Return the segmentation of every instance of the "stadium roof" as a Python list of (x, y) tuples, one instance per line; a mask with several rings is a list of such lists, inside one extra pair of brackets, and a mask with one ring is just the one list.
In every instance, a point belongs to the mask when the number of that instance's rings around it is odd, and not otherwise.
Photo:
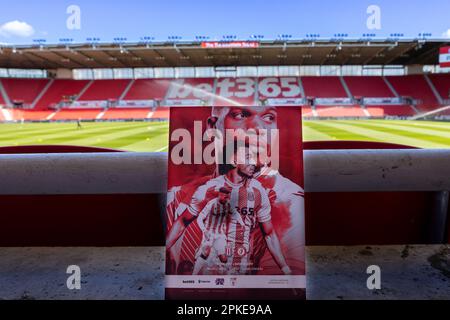
[(289, 65), (383, 65), (438, 64), (439, 47), (450, 44), (444, 41), (399, 40), (347, 41), (325, 41), (291, 41), (287, 42), (267, 41), (258, 42), (253, 45), (245, 46), (246, 42), (240, 42), (240, 44), (225, 46), (229, 43), (219, 43), (205, 47), (205, 43), (197, 42), (181, 43), (121, 44), (100, 44), (28, 46), (6, 47), (0, 47), (0, 68), (47, 69), (66, 68), (70, 69), (81, 68), (119, 68), (162, 67), (241, 66)]

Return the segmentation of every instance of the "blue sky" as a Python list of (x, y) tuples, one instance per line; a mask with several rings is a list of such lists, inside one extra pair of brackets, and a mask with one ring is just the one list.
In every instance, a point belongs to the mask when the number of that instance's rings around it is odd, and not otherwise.
[[(156, 41), (167, 40), (169, 36), (178, 36), (185, 40), (194, 40), (196, 36), (207, 36), (211, 40), (222, 40), (224, 35), (235, 35), (238, 39), (247, 40), (251, 34), (263, 35), (265, 39), (275, 39), (280, 34), (289, 34), (296, 39), (306, 38), (306, 34), (320, 34), (320, 38), (332, 38), (337, 33), (348, 34), (348, 38), (359, 38), (365, 33), (375, 33), (377, 38), (387, 38), (393, 33), (402, 33), (405, 38), (416, 38), (419, 33), (431, 33), (433, 38), (450, 37), (450, 0), (375, 0), (371, 1), (361, 0), (296, 0), (208, 0), (128, 0), (124, 1), (112, 0), (27, 0), (16, 0), (12, 1), (0, 0), (0, 43), (17, 44), (29, 44), (43, 38), (47, 43), (58, 43), (63, 38), (73, 39), (74, 43), (86, 43), (88, 38), (97, 37), (102, 42), (113, 42), (116, 37), (126, 38), (128, 42), (138, 42), (143, 37), (154, 37)], [(69, 5), (77, 5), (81, 11), (81, 30), (69, 30), (65, 24), (69, 16), (66, 12)], [(381, 30), (368, 30), (366, 23), (369, 16), (366, 11), (370, 5), (377, 5), (381, 11)]]

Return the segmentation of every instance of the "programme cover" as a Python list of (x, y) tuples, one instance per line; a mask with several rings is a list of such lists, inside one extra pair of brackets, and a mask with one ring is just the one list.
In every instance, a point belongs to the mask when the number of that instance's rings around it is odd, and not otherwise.
[(305, 270), (305, 253), (302, 128), (301, 123), (301, 107), (244, 106), (222, 107), (171, 107), (170, 116), (169, 172), (167, 207), (166, 299), (304, 299), (306, 283)]

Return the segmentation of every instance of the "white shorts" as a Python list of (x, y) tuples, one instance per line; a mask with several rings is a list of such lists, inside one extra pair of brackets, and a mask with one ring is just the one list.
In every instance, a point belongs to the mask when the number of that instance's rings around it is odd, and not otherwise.
[(219, 233), (214, 233), (208, 232), (203, 235), (203, 238), (201, 246), (197, 253), (197, 257), (201, 255), (205, 247), (213, 248), (218, 256), (223, 255), (225, 255), (227, 243), (227, 239), (225, 234)]

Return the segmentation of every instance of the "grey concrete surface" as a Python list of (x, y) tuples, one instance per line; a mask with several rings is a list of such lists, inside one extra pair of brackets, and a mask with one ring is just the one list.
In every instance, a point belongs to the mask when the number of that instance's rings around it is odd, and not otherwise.
[[(365, 246), (343, 247), (309, 247), (307, 251), (307, 266), (308, 270), (307, 287), (307, 299), (374, 299), (378, 300), (407, 299), (450, 299), (450, 245), (408, 245), (406, 246)], [(378, 265), (381, 269), (381, 290), (368, 290), (366, 284), (368, 276), (366, 270), (369, 265)]]
[[(160, 247), (150, 248), (0, 248), (0, 299), (16, 300), (27, 299), (65, 299), (69, 300), (102, 299), (131, 299), (148, 300), (164, 298), (164, 248)], [(363, 246), (341, 247), (307, 247), (307, 299), (450, 299), (450, 245), (409, 245), (407, 246)], [(81, 267), (82, 285), (81, 290), (68, 290), (66, 285), (67, 277), (66, 270), (69, 265), (77, 265)], [(368, 290), (366, 286), (367, 277), (366, 270), (369, 265), (378, 265), (381, 269), (381, 290)]]

